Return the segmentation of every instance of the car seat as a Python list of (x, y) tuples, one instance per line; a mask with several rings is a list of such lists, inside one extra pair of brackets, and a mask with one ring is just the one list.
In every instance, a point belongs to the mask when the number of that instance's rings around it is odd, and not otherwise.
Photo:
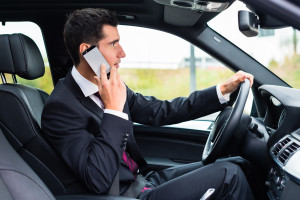
[(0, 200), (55, 200), (53, 199), (62, 200), (134, 200), (134, 199), (126, 197), (107, 195), (80, 194), (54, 196), (47, 187), (37, 175), (27, 164), (16, 152), (9, 143), (0, 128)]
[[(1, 48), (0, 57), (0, 73), (3, 84), (0, 84), (0, 127), (12, 146), (39, 176), (49, 188), (54, 195), (60, 194), (81, 193), (89, 192), (86, 188), (76, 177), (69, 168), (47, 142), (41, 133), (41, 114), (48, 94), (41, 90), (17, 83), (15, 74), (25, 79), (32, 80), (43, 76), (45, 69), (43, 59), (37, 46), (32, 39), (22, 34), (0, 35), (0, 44)], [(6, 79), (5, 74), (12, 74), (14, 83), (6, 83)], [(71, 181), (66, 182), (67, 179)]]

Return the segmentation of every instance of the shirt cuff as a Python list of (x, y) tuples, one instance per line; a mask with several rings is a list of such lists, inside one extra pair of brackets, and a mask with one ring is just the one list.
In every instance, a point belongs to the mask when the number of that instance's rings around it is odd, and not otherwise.
[(230, 94), (225, 94), (224, 96), (221, 92), (220, 88), (220, 84), (219, 83), (216, 87), (217, 95), (220, 103), (222, 104), (228, 102), (230, 99)]
[(119, 111), (108, 109), (104, 109), (104, 113), (112, 114), (113, 115), (117, 116), (126, 120), (128, 120), (128, 115), (125, 113)]

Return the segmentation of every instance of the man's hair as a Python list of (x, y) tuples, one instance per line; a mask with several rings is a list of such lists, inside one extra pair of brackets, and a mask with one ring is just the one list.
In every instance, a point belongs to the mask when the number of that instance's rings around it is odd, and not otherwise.
[(97, 45), (98, 41), (102, 39), (104, 35), (102, 34), (103, 25), (107, 24), (116, 27), (118, 24), (118, 20), (115, 13), (111, 11), (103, 9), (91, 8), (85, 8), (87, 9), (76, 10), (68, 16), (68, 18), (65, 24), (63, 33), (64, 37), (65, 46), (73, 61), (74, 65), (78, 65), (80, 61), (79, 56), (79, 48), (80, 44), (85, 43), (93, 45)]

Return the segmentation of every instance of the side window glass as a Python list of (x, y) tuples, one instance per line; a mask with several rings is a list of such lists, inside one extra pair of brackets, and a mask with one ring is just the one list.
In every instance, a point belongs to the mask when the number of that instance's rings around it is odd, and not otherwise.
[[(170, 34), (159, 31), (143, 28), (124, 26), (120, 26), (119, 29), (121, 38), (120, 42), (127, 56), (122, 61), (120, 70), (122, 77), (126, 83), (133, 91), (148, 95), (155, 96), (160, 99), (167, 100), (180, 96), (188, 96), (194, 90), (204, 89), (224, 81), (234, 73), (216, 60), (197, 47), (192, 47), (190, 43), (180, 38)], [(191, 73), (191, 48), (194, 48), (195, 73)], [(196, 80), (191, 82), (192, 75)]]
[[(38, 88), (43, 90), (49, 94), (53, 91), (53, 86), (51, 74), (49, 66), (48, 59), (42, 34), (40, 27), (36, 24), (32, 22), (6, 22), (5, 25), (0, 26), (0, 34), (6, 34), (21, 33), (28, 36), (29, 37), (36, 43), (43, 57), (43, 58), (45, 65), (45, 73), (43, 77), (33, 80), (29, 80), (21, 79), (23, 78), (17, 76), (17, 82), (23, 84), (28, 85), (33, 87)], [(11, 77), (10, 75), (6, 74), (6, 78), (8, 82), (12, 82)]]
[[(188, 42), (180, 38), (170, 34), (159, 31), (143, 28), (127, 26), (119, 26), (119, 30), (121, 38), (120, 42), (127, 56), (121, 60), (120, 71), (121, 77), (132, 90), (147, 96), (154, 96), (163, 100), (169, 100), (181, 96), (187, 97), (193, 91), (207, 88), (216, 85), (225, 81), (234, 74), (231, 70), (200, 49), (192, 45)], [(252, 100), (250, 96), (245, 112), (251, 113)], [(217, 115), (217, 113), (203, 119), (202, 121), (208, 120), (213, 121)], [(189, 124), (185, 127), (191, 127)], [(193, 70), (193, 65), (195, 66)]]

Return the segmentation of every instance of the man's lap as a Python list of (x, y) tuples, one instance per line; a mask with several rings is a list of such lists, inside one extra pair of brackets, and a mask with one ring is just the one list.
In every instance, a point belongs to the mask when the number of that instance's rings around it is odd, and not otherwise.
[[(235, 157), (228, 159), (220, 159), (215, 163), (205, 166), (203, 166), (202, 162), (198, 162), (172, 167), (159, 171), (155, 172), (151, 172), (146, 175), (146, 179), (148, 180), (146, 187), (152, 188), (141, 193), (139, 197), (141, 199), (163, 199), (167, 197), (167, 199), (199, 199), (209, 188), (213, 188), (217, 191), (224, 190), (225, 178), (237, 176), (243, 183), (243, 187), (246, 187), (250, 194), (248, 199), (252, 199), (252, 195), (245, 177), (242, 171), (238, 165), (244, 165), (249, 162), (239, 157)], [(217, 192), (214, 195), (214, 199), (221, 194)], [(224, 197), (224, 193), (218, 198)], [(237, 165), (232, 163), (237, 163)]]
[(219, 199), (224, 196), (229, 195), (235, 195), (230, 191), (226, 191), (232, 187), (232, 179), (241, 179), (246, 182), (237, 187), (244, 187), (247, 183), (242, 172), (238, 166), (234, 164), (227, 162), (218, 162), (207, 166), (203, 166), (202, 162), (194, 163), (171, 168), (150, 174), (147, 178), (149, 181), (148, 186), (153, 189), (144, 191), (139, 198), (142, 199), (197, 199), (199, 200), (204, 193), (210, 188), (213, 188), (217, 191), (213, 195), (214, 197)]

